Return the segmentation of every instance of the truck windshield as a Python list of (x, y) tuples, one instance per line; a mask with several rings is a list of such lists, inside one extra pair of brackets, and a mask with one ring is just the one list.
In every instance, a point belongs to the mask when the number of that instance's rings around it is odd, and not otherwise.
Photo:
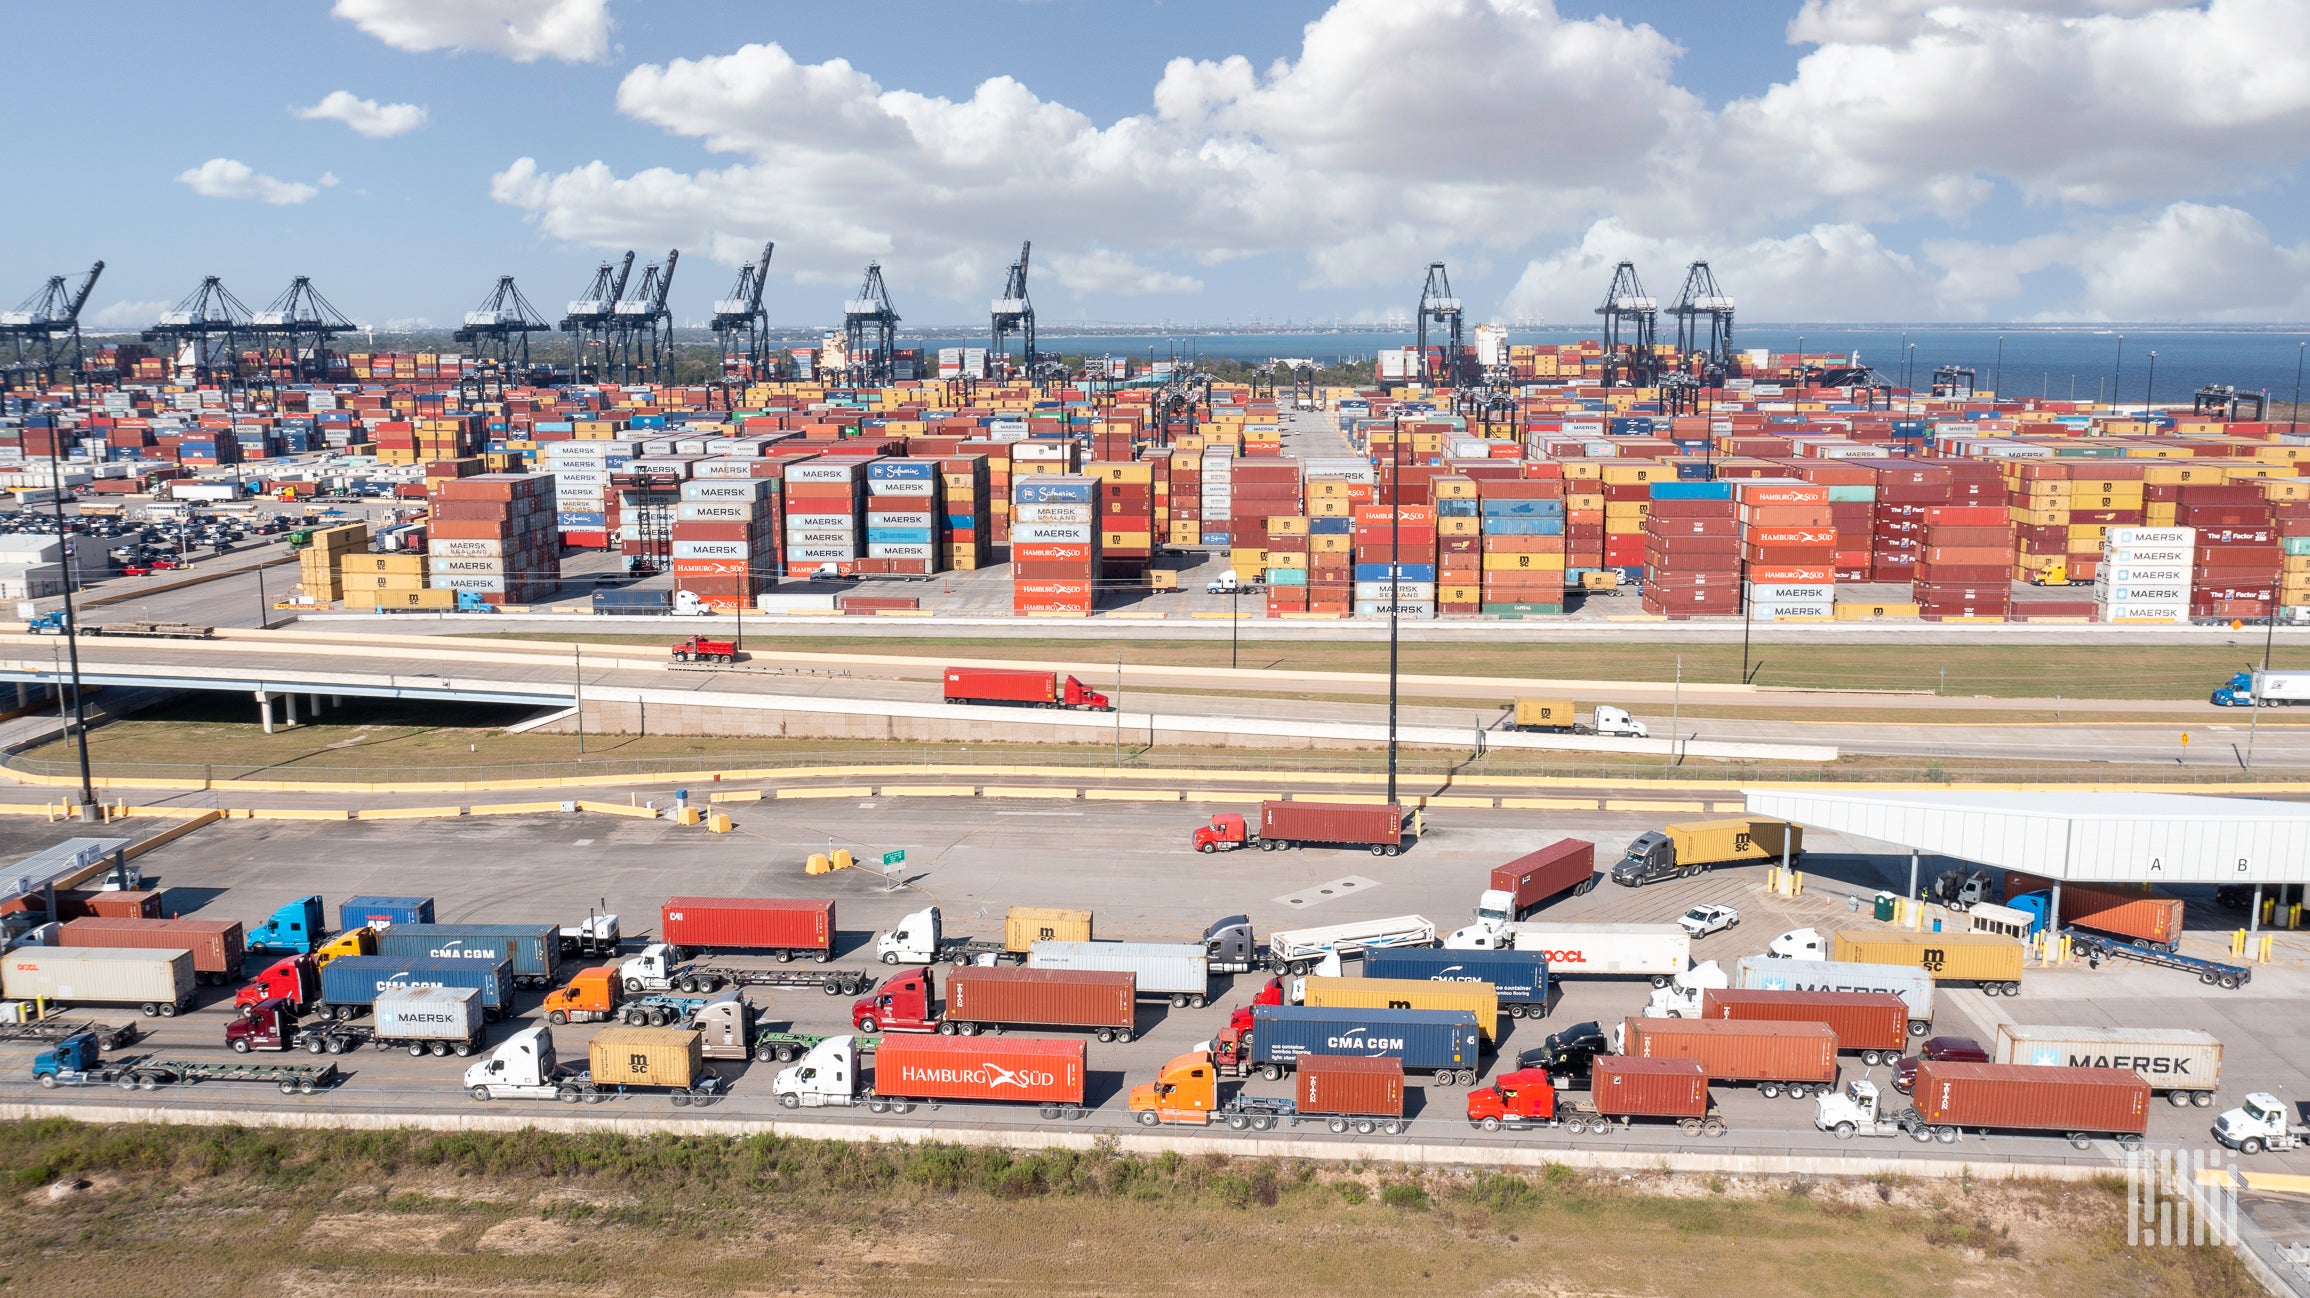
[(2276, 1115), (2272, 1110), (2265, 1108), (2254, 1100), (2250, 1099), (2244, 1103), (2244, 1111), (2249, 1118), (2259, 1123), (2268, 1123), (2273, 1121)]

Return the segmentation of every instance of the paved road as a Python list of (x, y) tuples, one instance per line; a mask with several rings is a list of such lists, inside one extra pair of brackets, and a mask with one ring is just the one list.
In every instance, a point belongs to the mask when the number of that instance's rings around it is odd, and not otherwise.
[[(658, 902), (671, 893), (826, 896), (838, 901), (843, 967), (875, 967), (859, 949), (906, 912), (935, 899), (958, 931), (994, 934), (1010, 904), (1087, 906), (1101, 938), (1192, 939), (1217, 915), (1246, 912), (1261, 931), (1412, 911), (1450, 927), (1463, 920), (1490, 864), (1565, 834), (1596, 839), (1605, 860), (1652, 819), (1643, 815), (1486, 812), (1436, 816), (1430, 838), (1398, 859), (1342, 852), (1200, 856), (1184, 847), (1186, 829), (1214, 808), (877, 798), (747, 808), (738, 834), (715, 836), (661, 822), (555, 817), (478, 822), (225, 822), (143, 858), (173, 913), (254, 920), (307, 891), (334, 901), (358, 891), (433, 894), (442, 919), (561, 922), (605, 901), (632, 934), (654, 927)], [(2301, 1094), (2310, 1081), (2304, 1026), (2282, 1010), (2310, 991), (2301, 941), (2287, 937), (2283, 957), (2238, 993), (2215, 992), (2152, 969), (2032, 969), (2020, 998), (1995, 1002), (1963, 990), (1942, 995), (1938, 1029), (1986, 1037), (2000, 1013), (2035, 1022), (2208, 1027), (2226, 1040), (2228, 1089)], [(1565, 920), (1661, 921), (1702, 900), (1739, 905), (1745, 922), (1697, 944), (1696, 956), (1730, 964), (1788, 926), (1851, 923), (1848, 894), (1872, 891), (1907, 859), (1867, 856), (1824, 834), (1807, 862), (1812, 883), (1805, 898), (1770, 897), (1753, 869), (1628, 892), (1608, 885), (1550, 909)], [(1843, 1145), (1809, 1128), (1810, 1104), (1717, 1087), (1732, 1134), (1713, 1142), (1642, 1129), (1614, 1145), (1656, 1152), (1848, 1154), (1913, 1158), (1963, 1156), (2110, 1163), (2108, 1147), (2080, 1154), (2058, 1140), (2002, 1136), (1922, 1149), (1906, 1141)], [(463, 1062), (362, 1053), (345, 1058), (354, 1075), (338, 1094), (305, 1099), (211, 1087), (127, 1099), (112, 1091), (69, 1093), (74, 1104), (256, 1105), (369, 1111), (458, 1111), (472, 1107), (455, 1087)], [(1214, 1030), (1262, 979), (1236, 976), (1206, 1011), (1144, 1007), (1138, 1041), (1091, 1048), (1097, 1112), (1074, 1130), (1124, 1130), (1126, 1089)], [(1506, 1059), (1562, 1023), (1635, 1014), (1648, 994), (1641, 982), (1568, 980), (1551, 1020), (1507, 1023), (1500, 1047)], [(1416, 1085), (1413, 1138), (1480, 1147), (1495, 1139), (1542, 1147), (1570, 1146), (1560, 1134), (1483, 1138), (1465, 1127), (1458, 1088)], [(865, 873), (805, 878), (802, 857), (832, 846), (867, 854), (905, 848), (910, 886), (893, 894)], [(218, 1057), (226, 1007), (209, 1006), (156, 1028), (167, 1049)], [(845, 1001), (802, 992), (767, 1005), (769, 1019), (820, 1033), (847, 1028)], [(718, 1065), (736, 1079), (734, 1097), (705, 1116), (789, 1117), (767, 1097), (769, 1066)], [(2206, 1112), (2157, 1106), (2152, 1135), (2167, 1146), (2206, 1147)], [(950, 1109), (931, 1115), (938, 1125), (1036, 1126), (1032, 1114)], [(0, 1046), (0, 1099), (31, 1099), (21, 1049)], [(2193, 904), (2193, 947), (2209, 945), (2235, 917)], [(26, 850), (59, 831), (40, 825), (0, 825), (0, 847)], [(602, 1114), (673, 1113), (656, 1099), (625, 1098)], [(2310, 1171), (2310, 1157), (2263, 1156), (2264, 1170)], [(571, 1056), (591, 1030), (572, 1027), (556, 1035)], [(563, 1113), (557, 1106), (504, 1105), (491, 1111)], [(843, 1112), (804, 1119), (861, 1120)]]

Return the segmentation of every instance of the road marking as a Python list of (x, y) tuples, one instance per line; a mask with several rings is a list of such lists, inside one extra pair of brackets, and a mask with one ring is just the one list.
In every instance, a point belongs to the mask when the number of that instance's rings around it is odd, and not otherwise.
[(1380, 886), (1379, 882), (1366, 877), (1351, 875), (1309, 887), (1294, 893), (1271, 899), (1287, 906), (1301, 909), (1353, 893), (1367, 892)]
[(993, 813), (999, 817), (1069, 817), (1080, 818), (1088, 814), (1081, 811), (1018, 811), (1006, 810)]
[(582, 847), (595, 845), (596, 840), (591, 838), (586, 838), (573, 841), (573, 846)]

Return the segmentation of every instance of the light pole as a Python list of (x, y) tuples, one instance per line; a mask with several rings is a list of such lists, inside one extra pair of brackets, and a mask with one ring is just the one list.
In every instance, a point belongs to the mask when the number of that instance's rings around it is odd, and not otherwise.
[(1906, 344), (1905, 367), (1906, 413), (1915, 413), (1914, 384), (1915, 364), (1914, 360), (1915, 344)]
[(1991, 393), (1994, 398), (2001, 393), (2002, 351), (2004, 338), (2001, 334), (1997, 339), (1996, 356)]
[(2118, 401), (2119, 383), (2122, 376), (2122, 361), (2124, 334), (2116, 336), (2116, 358), (2110, 385), (2110, 401), (2114, 409)]
[(257, 591), (259, 598), (259, 616), (258, 629), (269, 629), (269, 604), (266, 598), (264, 587), (263, 569), (264, 565), (261, 559), (255, 568)]
[(1388, 705), (1387, 805), (1397, 804), (1398, 768), (1397, 732), (1398, 716), (1399, 622), (1401, 558), (1400, 550), (1402, 441), (1401, 423), (1399, 416), (1394, 422), (1394, 434), (1390, 455), (1392, 472), (1389, 493), (1391, 524), (1391, 597), (1389, 603), (1389, 682)]
[(2145, 388), (2145, 405), (2143, 414), (2145, 423), (2153, 418), (2154, 383), (2155, 363), (2158, 353), (2154, 349), (2148, 352), (2148, 379)]
[(2310, 349), (2310, 341), (2298, 342), (2297, 361), (2297, 379), (2294, 391), (2294, 397), (2290, 406), (2289, 435), (2295, 434), (2298, 424), (2303, 382), (2303, 362), (2305, 349)]
[(64, 490), (58, 444), (62, 429), (50, 429), (49, 433), (52, 480), (52, 505), (63, 563), (64, 627), (72, 681), (73, 727), (76, 733), (81, 797), (77, 813), (82, 821), (91, 822), (97, 819), (90, 763), (80, 666), (77, 651), (77, 622), (73, 597), (76, 558), (72, 542), (66, 530), (63, 503)]

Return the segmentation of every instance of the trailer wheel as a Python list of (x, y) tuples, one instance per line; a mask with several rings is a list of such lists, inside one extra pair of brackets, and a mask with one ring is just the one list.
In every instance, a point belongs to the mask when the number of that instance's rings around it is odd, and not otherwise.
[[(302, 1045), (309, 1054), (320, 1055), (328, 1049), (330, 1043), (326, 1038), (319, 1036), (314, 1036), (307, 1039)], [(235, 1050), (245, 1052), (245, 1043), (237, 1040), (234, 1044)]]
[(900, 1099), (893, 1102), (893, 1111), (898, 1114), (903, 1115), (911, 1114), (917, 1105), (914, 1101), (906, 1099)]
[(2201, 1091), (2192, 1094), (2192, 1102), (2195, 1107), (2206, 1108), (2212, 1107), (2215, 1098), (2213, 1092)]
[(1518, 1005), (1510, 1005), (1507, 1010), (1510, 1017), (1519, 1019), (1526, 1017), (1526, 1012), (1525, 1007)]
[(1039, 1109), (1039, 1116), (1046, 1121), (1055, 1121), (1059, 1119), (1060, 1113), (1057, 1105), (1045, 1103)]
[(2091, 1148), (2092, 1140), (2089, 1134), (2080, 1132), (2067, 1133), (2066, 1138), (2073, 1147), (2083, 1151)]
[(958, 1035), (965, 1036), (973, 1036), (978, 1035), (981, 1026), (974, 1022), (965, 1021), (955, 1024), (955, 1030)]
[(2191, 1099), (2189, 1093), (2182, 1091), (2177, 1090), (2168, 1092), (2168, 1100), (2173, 1107), (2180, 1108), (2190, 1107)]
[(1095, 1036), (1098, 1041), (1102, 1043), (1111, 1043), (1114, 1039), (1114, 1034), (1111, 1029), (1101, 1028), (1096, 1031)]
[(1205, 1007), (1207, 1003), (1207, 999), (1205, 995), (1200, 994), (1190, 995), (1189, 1002), (1190, 1008), (1200, 1009)]
[(431, 1043), (430, 1052), (434, 1057), (449, 1057), (451, 1050), (451, 1043), (445, 1040), (437, 1040)]
[(669, 1097), (670, 1102), (673, 1107), (689, 1107), (691, 1100), (689, 1092), (682, 1090), (676, 1090), (671, 1093)]
[(158, 1017), (171, 1018), (176, 1016), (180, 1008), (174, 1003), (161, 1003), (158, 1008)]
[(1791, 1098), (1801, 1100), (1805, 1098), (1811, 1093), (1811, 1089), (1808, 1085), (1801, 1083), (1792, 1083), (1787, 1086), (1787, 1093)]
[(1771, 1081), (1759, 1082), (1757, 1089), (1761, 1097), (1768, 1098), (1777, 1098), (1781, 1092), (1781, 1087), (1779, 1083)]
[(1666, 976), (1655, 975), (1651, 979), (1652, 986), (1657, 989), (1661, 988), (1665, 988), (1670, 985), (1671, 979)]
[(407, 1047), (408, 1053), (413, 1057), (423, 1057), (427, 1052), (427, 1043), (420, 1042), (410, 1042)]
[(2238, 975), (2230, 974), (2223, 974), (2217, 980), (2218, 985), (2224, 990), (2233, 990), (2241, 986), (2241, 980)]
[(283, 1080), (278, 1084), (278, 1088), (282, 1094), (287, 1095), (295, 1094), (296, 1088), (296, 1083), (292, 1080)]
[(1348, 1128), (1348, 1123), (1346, 1119), (1338, 1117), (1333, 1117), (1328, 1120), (1328, 1128), (1334, 1134), (1344, 1134)]
[(780, 964), (791, 963), (795, 957), (793, 951), (782, 949), (777, 952), (775, 958)]
[(309, 1078), (300, 1080), (297, 1084), (297, 1089), (300, 1094), (309, 1095), (313, 1094), (315, 1089), (315, 1082)]
[(474, 1053), (475, 1045), (471, 1040), (462, 1040), (455, 1043), (452, 1048), (452, 1053), (458, 1057), (469, 1057)]
[(476, 1101), (485, 1102), (492, 1100), (491, 1089), (485, 1085), (476, 1085), (468, 1088), (469, 1097)]
[(1456, 1075), (1454, 1070), (1447, 1068), (1437, 1070), (1434, 1076), (1435, 1083), (1440, 1086), (1451, 1086), (1454, 1082)]
[(1711, 1116), (1703, 1121), (1702, 1131), (1705, 1136), (1713, 1138), (1720, 1138), (1725, 1134), (1726, 1128), (1722, 1118)]
[(1129, 1043), (1133, 1038), (1133, 1033), (1132, 1029), (1125, 1028), (1117, 1031), (1115, 1039), (1119, 1043)]
[(1912, 1037), (1923, 1037), (1929, 1034), (1931, 1027), (1930, 1021), (1914, 1020), (1908, 1023), (1908, 1034)]
[(1952, 1125), (1944, 1125), (1935, 1129), (1933, 1133), (1935, 1139), (1940, 1143), (1950, 1145), (1957, 1143), (1961, 1134), (1959, 1127)]
[(1227, 1126), (1232, 1130), (1241, 1131), (1247, 1129), (1250, 1124), (1250, 1120), (1248, 1116), (1240, 1113), (1228, 1115), (1225, 1121)]
[(1265, 1066), (1265, 1078), (1270, 1081), (1282, 1081), (1285, 1075), (1285, 1070), (1280, 1064), (1270, 1064)]
[(1357, 1121), (1355, 1125), (1357, 1133), (1363, 1135), (1372, 1135), (1377, 1129), (1377, 1124), (1373, 1119), (1365, 1118)]

